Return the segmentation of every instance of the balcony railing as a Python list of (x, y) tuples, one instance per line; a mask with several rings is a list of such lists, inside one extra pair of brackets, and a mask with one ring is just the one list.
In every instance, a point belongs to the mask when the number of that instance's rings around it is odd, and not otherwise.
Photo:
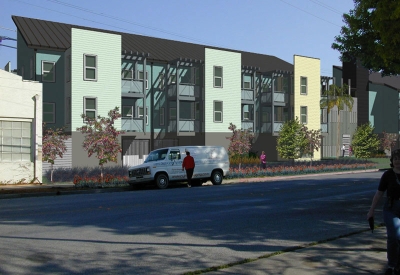
[(241, 99), (243, 100), (254, 101), (254, 90), (250, 89), (243, 89), (242, 87), (241, 94)]
[[(279, 103), (288, 103), (288, 101), (289, 97), (287, 93), (281, 92), (274, 92), (274, 102)], [(264, 103), (271, 103), (272, 93), (268, 92), (266, 93), (262, 93), (261, 96), (261, 102)]]
[(250, 120), (242, 120), (241, 124), (241, 128), (244, 130), (250, 129), (250, 127), (253, 131), (254, 129), (254, 122)]
[(143, 94), (143, 81), (137, 80), (121, 80), (121, 92), (124, 93), (138, 93)]
[(143, 118), (122, 118), (121, 123), (122, 124), (121, 129), (126, 132), (144, 132), (144, 128), (143, 126), (144, 122)]
[[(180, 84), (179, 87), (179, 96), (194, 97), (200, 97), (200, 86), (196, 85), (188, 84)], [(176, 97), (176, 84), (172, 84), (174, 85), (169, 85), (167, 89), (168, 95), (170, 97)]]

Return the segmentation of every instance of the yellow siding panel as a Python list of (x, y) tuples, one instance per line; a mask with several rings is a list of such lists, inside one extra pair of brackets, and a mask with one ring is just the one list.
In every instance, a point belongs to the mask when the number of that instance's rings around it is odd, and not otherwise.
[[(314, 129), (316, 130), (320, 129), (320, 63), (320, 59), (295, 55), (294, 56), (294, 117), (298, 117), (300, 121), (300, 106), (307, 106), (307, 122), (306, 126), (310, 129)], [(307, 78), (307, 94), (303, 95), (300, 93), (301, 89), (301, 84), (300, 80), (302, 76)], [(321, 157), (320, 151), (314, 151), (314, 159), (320, 159)]]

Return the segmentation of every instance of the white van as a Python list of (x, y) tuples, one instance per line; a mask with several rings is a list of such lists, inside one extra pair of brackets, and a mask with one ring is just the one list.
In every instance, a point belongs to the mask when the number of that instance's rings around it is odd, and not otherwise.
[(143, 164), (128, 168), (129, 176), (129, 184), (132, 186), (144, 183), (153, 182), (161, 189), (167, 188), (170, 182), (186, 181), (186, 171), (182, 171), (182, 163), (187, 150), (194, 159), (195, 167), (192, 182), (192, 186), (200, 185), (209, 180), (215, 185), (221, 184), (223, 179), (229, 172), (229, 157), (224, 147), (220, 146), (179, 146), (158, 149), (149, 153)]

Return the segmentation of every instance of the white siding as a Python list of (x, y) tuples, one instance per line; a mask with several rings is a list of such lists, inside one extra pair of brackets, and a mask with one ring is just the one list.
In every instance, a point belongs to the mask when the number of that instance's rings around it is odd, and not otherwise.
[(41, 154), (42, 146), (42, 84), (34, 81), (30, 81), (22, 80), (22, 77), (0, 69), (0, 120), (15, 121), (22, 121), (31, 122), (31, 126), (32, 130), (31, 135), (32, 139), (31, 142), (32, 154), (31, 161), (9, 162), (0, 161), (0, 182), (7, 183), (30, 182), (36, 178), (41, 182), (42, 178), (42, 152)]

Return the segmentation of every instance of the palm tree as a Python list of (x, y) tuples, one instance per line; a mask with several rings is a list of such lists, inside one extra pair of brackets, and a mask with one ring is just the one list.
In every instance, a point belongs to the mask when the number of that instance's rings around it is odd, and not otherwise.
[(320, 101), (320, 109), (327, 108), (328, 115), (332, 109), (336, 106), (338, 110), (337, 123), (337, 144), (336, 148), (337, 154), (338, 158), (340, 154), (339, 148), (340, 150), (340, 111), (344, 110), (346, 105), (348, 109), (351, 113), (353, 107), (354, 101), (348, 91), (348, 85), (345, 84), (341, 87), (338, 86), (334, 84), (330, 85), (329, 89), (323, 92), (323, 97)]

